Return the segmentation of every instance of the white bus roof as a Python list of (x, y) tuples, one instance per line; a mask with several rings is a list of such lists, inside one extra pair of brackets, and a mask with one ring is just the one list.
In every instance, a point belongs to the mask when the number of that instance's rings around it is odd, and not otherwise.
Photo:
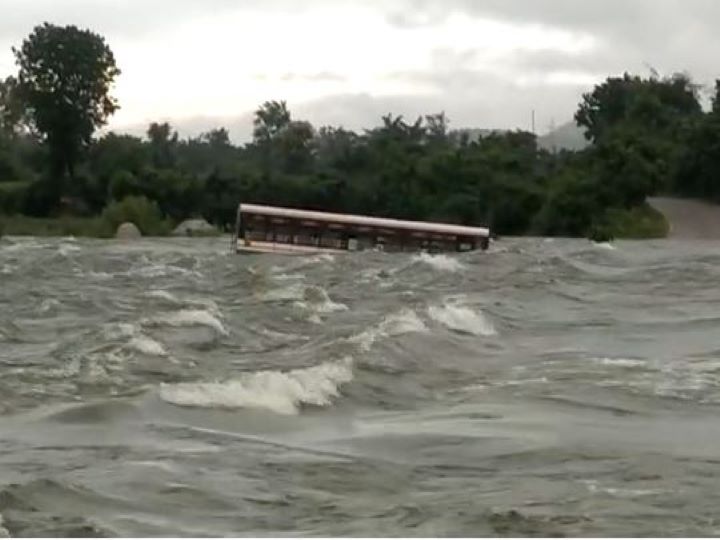
[(251, 204), (240, 204), (240, 212), (243, 213), (314, 221), (338, 223), (350, 225), (376, 227), (390, 229), (399, 229), (440, 234), (446, 234), (459, 236), (482, 237), (489, 237), (489, 229), (480, 227), (472, 227), (450, 224), (401, 220), (385, 218), (302, 210)]

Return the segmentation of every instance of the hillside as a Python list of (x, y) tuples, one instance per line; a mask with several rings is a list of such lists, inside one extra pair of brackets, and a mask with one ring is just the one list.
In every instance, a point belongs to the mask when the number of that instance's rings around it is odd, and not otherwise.
[(581, 150), (587, 147), (590, 143), (584, 138), (583, 130), (578, 127), (573, 120), (560, 126), (556, 129), (544, 135), (538, 137), (538, 143), (539, 147), (549, 151), (558, 150), (567, 150), (576, 151)]

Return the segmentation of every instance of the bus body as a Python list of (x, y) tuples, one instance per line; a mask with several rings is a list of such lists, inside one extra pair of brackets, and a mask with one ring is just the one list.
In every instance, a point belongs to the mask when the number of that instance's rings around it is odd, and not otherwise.
[(428, 222), (402, 220), (365, 216), (314, 211), (250, 204), (239, 204), (233, 241), (235, 251), (239, 253), (276, 253), (299, 254), (326, 252), (360, 251), (370, 249), (389, 251), (400, 251), (461, 252), (488, 248), (490, 232), (487, 228)]

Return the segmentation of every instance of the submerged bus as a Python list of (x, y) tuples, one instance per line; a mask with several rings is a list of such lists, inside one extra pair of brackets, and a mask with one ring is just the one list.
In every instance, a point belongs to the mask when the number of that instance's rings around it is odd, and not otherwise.
[(389, 251), (462, 252), (488, 248), (490, 232), (487, 228), (428, 222), (410, 221), (355, 215), (332, 213), (250, 204), (239, 204), (233, 240), (234, 249), (238, 253), (305, 253), (358, 251), (370, 249)]

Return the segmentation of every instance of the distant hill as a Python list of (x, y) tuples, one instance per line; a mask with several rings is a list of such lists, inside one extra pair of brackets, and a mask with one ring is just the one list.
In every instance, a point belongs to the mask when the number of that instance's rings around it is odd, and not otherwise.
[[(576, 126), (573, 120), (560, 126), (554, 130), (544, 135), (538, 136), (538, 146), (543, 149), (550, 151), (557, 150), (555, 151), (566, 150), (577, 151), (586, 148), (589, 144), (584, 135), (584, 131)], [(458, 143), (464, 135), (467, 137), (469, 142), (475, 142), (492, 134), (500, 134), (508, 132), (510, 130), (496, 129), (459, 129), (450, 131), (450, 137)]]
[(580, 128), (572, 121), (560, 126), (556, 129), (544, 135), (538, 137), (538, 146), (548, 151), (557, 150), (567, 150), (576, 151), (581, 150), (587, 147), (589, 143), (584, 136), (584, 131)]

